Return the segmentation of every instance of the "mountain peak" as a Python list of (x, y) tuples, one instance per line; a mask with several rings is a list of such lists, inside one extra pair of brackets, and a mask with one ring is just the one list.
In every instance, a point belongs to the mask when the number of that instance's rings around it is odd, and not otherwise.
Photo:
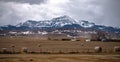
[(61, 27), (65, 25), (77, 24), (76, 23), (76, 21), (70, 17), (66, 15), (58, 17), (52, 19), (51, 22), (52, 20), (52, 25), (56, 26), (60, 26)]
[(66, 15), (58, 17), (52, 19), (53, 21), (57, 21), (70, 22), (75, 23), (76, 21), (70, 17)]
[(37, 23), (37, 21), (32, 20), (28, 20), (24, 23)]
[(65, 18), (72, 18), (68, 16), (68, 15), (64, 15), (60, 17)]
[(60, 16), (52, 19), (72, 19), (72, 18), (66, 15), (62, 16)]

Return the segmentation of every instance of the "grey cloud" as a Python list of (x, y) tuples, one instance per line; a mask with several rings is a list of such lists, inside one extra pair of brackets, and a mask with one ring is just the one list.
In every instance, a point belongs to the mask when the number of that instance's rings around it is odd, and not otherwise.
[(105, 20), (104, 24), (115, 26), (119, 26), (120, 28), (120, 6), (119, 8), (120, 4), (120, 0), (106, 0), (106, 2), (103, 7), (104, 19)]
[(12, 2), (21, 3), (25, 3), (34, 4), (38, 4), (46, 2), (48, 0), (0, 0), (0, 1), (5, 2)]
[(0, 2), (0, 25), (5, 25), (10, 24), (15, 25), (21, 22), (23, 22), (27, 20), (39, 20), (43, 19), (41, 20), (46, 19), (52, 16), (52, 13), (51, 12), (47, 12), (48, 9), (47, 8), (48, 6), (43, 7), (45, 6), (41, 7), (41, 4), (37, 4), (33, 5), (26, 3), (22, 3), (8, 2)]
[[(94, 22), (100, 24), (101, 21), (99, 20), (104, 20), (101, 18), (103, 17), (102, 14), (103, 16), (102, 11), (101, 3), (103, 2), (99, 2), (96, 0), (82, 0), (84, 1), (78, 0), (73, 0), (75, 1), (71, 0), (71, 3), (69, 3), (69, 7), (67, 7), (67, 10), (65, 7), (66, 12), (70, 12), (68, 14), (72, 15), (74, 18), (79, 19), (89, 20), (90, 22)], [(72, 10), (71, 11), (71, 9), (72, 9)]]
[(0, 2), (0, 25), (14, 24), (18, 22), (18, 20), (21, 20), (20, 16), (19, 18), (18, 15), (16, 13), (15, 11), (14, 13), (14, 11), (11, 6), (12, 5), (7, 5), (3, 3)]
[(67, 14), (69, 14), (76, 18), (77, 19), (82, 19), (89, 20), (91, 22), (96, 22), (94, 23), (110, 26), (120, 26), (120, 9), (119, 5), (120, 7), (119, 1), (120, 3), (120, 0), (82, 0), (84, 1), (78, 0), (73, 0), (75, 1), (71, 0), (71, 4), (68, 5), (71, 6), (67, 8), (66, 12), (70, 12)]
[[(22, 21), (22, 22), (27, 20), (30, 19), (38, 20), (45, 19), (52, 19), (50, 18), (56, 17), (62, 15), (67, 15), (78, 20), (83, 20), (81, 19), (87, 20), (91, 22), (96, 22), (94, 23), (99, 24), (111, 26), (120, 26), (120, 3), (119, 5), (120, 0), (62, 0), (66, 2), (65, 3), (61, 2), (63, 3), (57, 3), (63, 1), (61, 0), (0, 0), (0, 25), (11, 24), (15, 24)], [(39, 3), (44, 3), (44, 4), (42, 5)], [(53, 2), (48, 2), (51, 1)], [(31, 5), (34, 4), (36, 5)], [(47, 2), (45, 3), (44, 2)]]

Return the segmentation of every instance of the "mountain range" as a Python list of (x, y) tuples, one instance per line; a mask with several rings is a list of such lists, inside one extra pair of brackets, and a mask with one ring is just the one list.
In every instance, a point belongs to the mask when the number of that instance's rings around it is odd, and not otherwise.
[(63, 16), (57, 17), (50, 20), (34, 21), (36, 20), (27, 20), (26, 22), (20, 23), (16, 25), (10, 25), (0, 26), (0, 31), (2, 31), (6, 30), (10, 31), (13, 30), (11, 31), (16, 30), (24, 30), (22, 31), (31, 30), (38, 30), (36, 31), (41, 30), (43, 30), (48, 31), (62, 29), (66, 30), (66, 29), (70, 30), (68, 29), (72, 30), (71, 29), (78, 30), (82, 29), (80, 30), (92, 30), (92, 31), (96, 30), (100, 31), (98, 30), (102, 31), (114, 33), (116, 33), (120, 34), (120, 28), (111, 27), (109, 26), (97, 25), (94, 23), (84, 20), (77, 20), (77, 21), (66, 15)]

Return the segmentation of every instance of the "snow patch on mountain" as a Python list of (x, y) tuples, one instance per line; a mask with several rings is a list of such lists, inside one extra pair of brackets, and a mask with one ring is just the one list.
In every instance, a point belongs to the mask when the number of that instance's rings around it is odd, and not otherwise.
[(37, 21), (29, 20), (23, 23), (20, 23), (16, 25), (17, 27), (24, 26), (31, 27), (35, 27), (35, 26), (38, 22)]
[(78, 24), (83, 27), (85, 28), (89, 28), (95, 26), (95, 23), (93, 23), (83, 20), (79, 21), (78, 20)]
[(40, 27), (38, 28), (43, 27), (51, 27), (51, 21), (47, 20), (43, 21), (39, 21), (35, 26), (36, 27)]
[(98, 29), (103, 30), (105, 28), (99, 27), (98, 28)]
[(71, 25), (76, 23), (76, 21), (70, 17), (65, 15), (60, 17), (54, 18), (50, 21), (52, 21), (52, 24), (50, 25), (57, 27), (59, 27), (57, 26), (61, 27), (65, 25)]

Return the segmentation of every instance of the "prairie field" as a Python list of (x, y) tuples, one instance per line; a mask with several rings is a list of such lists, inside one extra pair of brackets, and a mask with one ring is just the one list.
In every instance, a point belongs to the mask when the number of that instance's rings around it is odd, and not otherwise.
[(120, 55), (95, 55), (81, 54), (11, 54), (13, 55), (9, 54), (0, 54), (0, 62), (119, 62), (120, 60)]
[[(119, 62), (120, 60), (120, 52), (114, 52), (114, 47), (116, 46), (120, 46), (120, 42), (107, 42), (93, 41), (89, 42), (81, 41), (66, 41), (44, 40), (42, 38), (42, 40), (38, 37), (0, 37), (0, 52), (2, 52), (3, 48), (6, 48), (7, 51), (12, 52), (12, 54), (10, 53), (5, 54), (1, 53), (0, 56), (0, 62), (32, 62), (30, 61), (35, 62)], [(102, 49), (103, 50), (99, 53), (96, 53), (94, 50), (94, 49), (96, 46), (100, 46)], [(26, 47), (28, 53), (21, 53), (21, 49), (24, 47)]]
[(61, 52), (67, 53), (68, 52), (76, 52), (83, 53), (94, 52), (94, 48), (97, 46), (103, 47), (102, 48), (102, 52), (105, 53), (109, 53), (114, 52), (114, 47), (116, 46), (120, 46), (120, 42), (109, 42), (93, 41), (89, 42), (81, 41), (63, 41), (43, 40), (39, 39), (39, 37), (11, 37), (13, 38), (7, 37), (1, 37), (0, 40), (0, 51), (2, 51), (2, 48), (7, 48), (8, 51), (13, 51), (14, 49), (14, 52), (20, 52), (23, 47), (26, 47), (27, 48), (29, 52), (48, 52), (52, 53)]

